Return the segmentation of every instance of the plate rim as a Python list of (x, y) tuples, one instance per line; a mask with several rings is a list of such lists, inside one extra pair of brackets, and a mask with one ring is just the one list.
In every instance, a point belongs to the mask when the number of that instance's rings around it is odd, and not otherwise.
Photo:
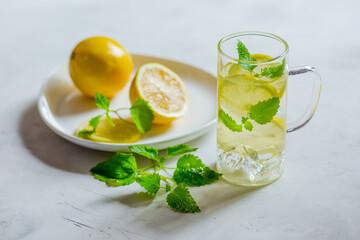
[[(41, 87), (40, 93), (38, 97), (37, 104), (38, 111), (43, 122), (54, 132), (61, 137), (73, 143), (85, 147), (105, 151), (114, 151), (110, 149), (119, 148), (117, 149), (125, 148), (120, 151), (126, 150), (129, 146), (138, 145), (138, 142), (132, 143), (115, 143), (97, 142), (80, 138), (70, 134), (65, 131), (62, 131), (55, 126), (46, 114), (48, 114), (48, 108), (47, 103), (45, 95), (45, 88), (53, 75), (66, 65), (65, 61), (50, 71)], [(216, 117), (194, 131), (172, 138), (159, 141), (140, 143), (143, 145), (153, 146), (156, 145), (163, 145), (169, 142), (174, 142), (178, 141), (182, 139), (189, 139), (184, 142), (190, 141), (202, 135), (211, 130), (211, 128), (215, 126), (217, 119)], [(131, 54), (131, 56), (144, 57), (159, 59), (165, 61), (170, 61), (176, 64), (186, 65), (206, 73), (210, 75), (216, 79), (216, 77), (211, 73), (196, 66), (187, 63), (165, 58), (155, 56), (139, 54)], [(165, 147), (161, 147), (157, 149), (160, 150), (167, 148)]]

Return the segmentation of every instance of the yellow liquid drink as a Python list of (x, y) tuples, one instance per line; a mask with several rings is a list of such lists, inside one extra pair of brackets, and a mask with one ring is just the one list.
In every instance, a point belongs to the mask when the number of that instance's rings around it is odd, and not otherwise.
[[(274, 34), (252, 31), (231, 34), (222, 38), (218, 44), (218, 93), (217, 98), (218, 102), (217, 143), (217, 170), (222, 173), (224, 178), (230, 182), (240, 185), (249, 186), (260, 186), (269, 184), (279, 179), (283, 171), (285, 140), (286, 133), (292, 132), (306, 125), (312, 117), (316, 109), (321, 89), (321, 77), (313, 66), (302, 66), (289, 69), (287, 62), (289, 49), (287, 42)], [(296, 121), (286, 123), (287, 93), (287, 81), (289, 76), (307, 73), (315, 75), (311, 101), (306, 110)]]
[[(286, 94), (287, 72), (285, 66), (285, 61), (282, 63), (263, 63), (252, 68), (246, 69), (238, 63), (230, 62), (224, 65), (220, 65), (218, 72), (218, 106), (219, 114), (217, 128), (217, 141), (218, 169), (223, 175), (225, 179), (236, 184), (244, 185), (257, 186), (267, 184), (276, 180), (281, 176), (282, 170), (281, 164), (284, 158), (284, 152), (286, 128)], [(259, 61), (272, 58), (261, 54), (253, 54), (252, 57)], [(279, 68), (282, 72), (275, 75), (267, 74), (267, 70), (272, 69), (274, 71)]]

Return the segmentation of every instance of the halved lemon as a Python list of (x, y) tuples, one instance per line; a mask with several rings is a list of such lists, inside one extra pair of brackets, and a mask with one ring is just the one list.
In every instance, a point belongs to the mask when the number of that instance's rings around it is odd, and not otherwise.
[[(99, 142), (118, 143), (132, 143), (138, 141), (143, 135), (139, 132), (134, 123), (124, 121), (120, 119), (112, 119), (115, 125), (114, 128), (109, 124), (106, 117), (102, 117), (97, 127), (96, 132), (89, 136), (86, 135), (82, 138), (90, 140)], [(84, 129), (87, 130), (92, 130), (93, 128), (89, 125), (89, 121), (85, 121), (80, 124), (76, 133), (76, 137), (78, 134), (78, 132)]]
[(170, 69), (158, 63), (149, 63), (141, 66), (138, 70), (132, 83), (130, 90), (130, 99), (133, 104), (138, 98), (146, 100), (154, 111), (154, 117), (153, 123), (158, 124), (167, 124), (178, 118), (182, 117), (188, 109), (188, 94), (185, 85), (180, 77)]

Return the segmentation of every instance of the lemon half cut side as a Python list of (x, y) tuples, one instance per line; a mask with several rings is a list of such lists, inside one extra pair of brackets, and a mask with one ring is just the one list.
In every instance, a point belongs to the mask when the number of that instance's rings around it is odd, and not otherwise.
[(154, 112), (155, 117), (153, 121), (154, 124), (167, 124), (172, 122), (172, 121), (181, 117), (185, 114), (188, 108), (189, 100), (187, 91), (184, 83), (180, 77), (174, 72), (165, 66), (158, 63), (149, 63), (141, 66), (138, 70), (132, 82), (130, 90), (130, 99), (133, 104), (138, 98), (146, 100)]

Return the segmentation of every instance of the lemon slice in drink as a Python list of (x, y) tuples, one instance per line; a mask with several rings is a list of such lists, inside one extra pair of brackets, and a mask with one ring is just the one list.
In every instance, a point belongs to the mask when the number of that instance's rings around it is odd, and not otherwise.
[[(242, 68), (240, 64), (236, 63), (228, 63), (223, 67), (225, 74), (222, 75), (249, 75), (249, 71), (246, 70)], [(268, 60), (272, 58), (271, 57), (267, 55), (261, 54), (252, 54), (251, 56), (253, 57), (258, 61)]]
[(276, 89), (272, 86), (268, 84), (260, 82), (253, 77), (248, 75), (237, 75), (233, 76), (227, 76), (224, 80), (221, 76), (219, 79), (218, 93), (219, 95), (219, 107), (223, 109), (227, 113), (235, 120), (240, 120), (242, 116), (246, 117), (251, 105), (254, 105), (261, 101), (267, 100), (274, 97), (278, 97)]
[[(273, 86), (277, 91), (279, 97), (280, 99), (283, 95), (286, 89), (286, 83), (287, 75), (284, 75), (279, 78), (273, 79), (271, 79), (266, 77), (262, 77), (258, 80), (261, 82), (267, 83)], [(261, 69), (266, 68), (268, 68), (281, 65), (279, 64), (281, 63), (271, 63), (267, 64), (263, 64), (254, 69), (254, 74), (261, 74)], [(253, 54), (252, 56), (259, 61), (269, 60), (272, 59), (270, 56), (262, 54)]]
[[(81, 138), (99, 142), (118, 143), (132, 143), (138, 141), (143, 135), (139, 132), (134, 123), (128, 122), (118, 119), (112, 119), (115, 125), (116, 126), (112, 127), (104, 116), (100, 120), (95, 132), (91, 136), (86, 135)], [(78, 132), (84, 129), (89, 130), (94, 129), (89, 125), (89, 121), (83, 121), (79, 126), (76, 135), (78, 135)]]
[(130, 99), (133, 104), (138, 98), (146, 99), (154, 112), (155, 119), (154, 117), (153, 123), (158, 124), (167, 124), (184, 115), (188, 108), (188, 94), (185, 85), (180, 77), (170, 69), (158, 63), (150, 63), (143, 65), (139, 68), (130, 88)]
[(270, 60), (273, 58), (268, 55), (262, 54), (252, 54), (251, 56), (255, 58), (257, 61), (261, 61)]
[[(279, 78), (273, 79), (272, 79), (265, 77), (255, 78), (253, 79), (257, 80), (262, 83), (266, 83), (272, 86), (276, 89), (277, 95), (278, 95), (280, 99), (283, 95), (286, 89), (286, 82), (287, 76), (285, 75)], [(236, 63), (229, 63), (224, 66), (222, 75), (224, 76), (227, 75), (231, 76), (238, 75), (248, 75), (251, 73), (250, 72), (242, 68), (240, 64)], [(261, 74), (261, 69), (268, 67), (278, 66), (281, 63), (270, 63), (268, 64), (262, 64), (257, 66), (253, 71), (253, 75), (256, 74)], [(262, 61), (269, 60), (273, 59), (270, 56), (262, 54), (252, 54), (251, 56), (255, 58), (258, 61)]]

